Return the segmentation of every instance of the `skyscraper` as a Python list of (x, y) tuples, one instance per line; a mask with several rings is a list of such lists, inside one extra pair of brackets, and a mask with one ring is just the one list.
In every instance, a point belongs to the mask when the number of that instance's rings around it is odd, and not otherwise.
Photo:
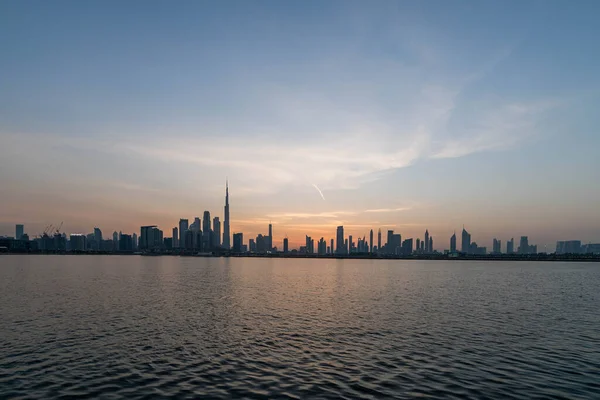
[(370, 231), (370, 238), (369, 243), (370, 247), (369, 252), (372, 253), (373, 253), (373, 247), (374, 233), (372, 228)]
[(179, 246), (179, 241), (178, 228), (176, 227), (174, 227), (172, 231), (173, 247), (174, 248), (178, 248)]
[(333, 254), (335, 252), (334, 241), (332, 238), (330, 241), (330, 253)]
[(268, 236), (266, 240), (267, 251), (272, 251), (273, 245), (272, 247), (273, 240), (272, 229), (272, 225), (273, 224), (269, 223), (268, 230)]
[(528, 237), (526, 236), (521, 236), (519, 250), (519, 254), (529, 254), (530, 252), (530, 250), (528, 242)]
[(433, 251), (433, 238), (434, 237), (430, 236), (429, 241), (429, 253), (432, 253)]
[(348, 252), (349, 254), (353, 252), (353, 236), (351, 235), (349, 235), (348, 244)]
[(103, 239), (102, 236), (102, 232), (99, 228), (95, 227), (94, 230), (94, 235), (95, 247), (94, 249), (98, 251), (102, 250), (102, 243)]
[(135, 232), (134, 234), (133, 232), (132, 239), (133, 250), (137, 250), (138, 248), (138, 236)]
[(507, 248), (506, 253), (509, 254), (514, 254), (514, 238), (512, 238), (508, 241), (507, 242)]
[(336, 232), (336, 254), (343, 254), (345, 253), (344, 248), (344, 230), (343, 226), (338, 226)]
[(179, 224), (179, 246), (182, 248), (186, 247), (185, 246), (185, 233), (188, 231), (189, 225), (188, 219), (180, 219)]
[(457, 240), (455, 232), (454, 232), (450, 239), (450, 253), (456, 253), (457, 247), (457, 245), (456, 240)]
[(113, 244), (113, 249), (111, 250), (115, 251), (119, 249), (118, 244), (119, 244), (118, 233), (115, 231), (114, 231), (112, 236)]
[(158, 248), (162, 247), (163, 239), (163, 232), (155, 225), (150, 226), (142, 226), (140, 229), (140, 243), (139, 248), (142, 250), (149, 250)]
[(233, 251), (236, 252), (242, 252), (243, 242), (243, 233), (234, 233), (233, 236)]
[(380, 254), (382, 251), (381, 247), (382, 243), (381, 229), (379, 227), (378, 232), (378, 242), (377, 249)]
[(325, 255), (327, 246), (326, 247), (326, 242), (323, 237), (319, 240), (318, 245), (318, 254), (321, 255)]
[(470, 253), (471, 241), (471, 235), (467, 232), (465, 228), (463, 227), (462, 235), (461, 250), (464, 253)]
[(492, 253), (495, 254), (501, 254), (501, 240), (494, 238), (493, 241), (493, 249)]
[(209, 252), (208, 251), (212, 250), (212, 238), (211, 219), (209, 211), (204, 211), (202, 223), (202, 228), (203, 234), (202, 238), (203, 242), (203, 251)]
[(220, 239), (221, 241), (221, 226), (220, 222), (219, 217), (214, 217), (213, 220), (213, 246), (217, 248), (221, 247)]
[(230, 249), (230, 231), (229, 208), (229, 203), (228, 184), (228, 180), (226, 180), (226, 194), (224, 210), (224, 219), (223, 242), (223, 249)]
[(427, 229), (426, 228), (425, 237), (424, 235), (425, 245), (425, 252), (428, 253), (431, 251), (430, 246), (429, 233)]
[(22, 237), (24, 233), (24, 225), (22, 224), (18, 224), (16, 225), (15, 234), (15, 238), (16, 240), (20, 240)]
[(283, 252), (287, 254), (289, 250), (289, 242), (287, 236), (283, 241)]

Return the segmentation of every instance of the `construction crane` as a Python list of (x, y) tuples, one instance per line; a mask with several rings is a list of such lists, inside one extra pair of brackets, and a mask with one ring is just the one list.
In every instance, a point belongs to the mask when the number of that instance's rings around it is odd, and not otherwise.
[(57, 235), (58, 234), (60, 233), (60, 229), (62, 228), (63, 223), (62, 220), (59, 226), (56, 230)]

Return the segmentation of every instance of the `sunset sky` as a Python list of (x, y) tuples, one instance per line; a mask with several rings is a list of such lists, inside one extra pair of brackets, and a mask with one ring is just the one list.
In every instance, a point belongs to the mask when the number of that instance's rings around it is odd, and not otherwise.
[(5, 1), (0, 2), (0, 235), (14, 235), (14, 223), (25, 223), (25, 231), (33, 236), (47, 225), (61, 223), (67, 233), (89, 233), (98, 225), (108, 237), (114, 231), (139, 232), (140, 225), (158, 224), (168, 237), (180, 218), (201, 217), (205, 209), (222, 220), (226, 179), (230, 180), (231, 232), (244, 232), (244, 240), (266, 232), (270, 220), (274, 226), (274, 245), (279, 246), (286, 233), (294, 247), (303, 242), (305, 234), (330, 240), (339, 224), (355, 237), (390, 228), (406, 237), (422, 237), (426, 227), (433, 236), (435, 249), (447, 249), (451, 233), (465, 225), (477, 243), (490, 247), (493, 236), (505, 240), (527, 234), (531, 243), (553, 250), (557, 239), (600, 243), (600, 1), (103, 1)]

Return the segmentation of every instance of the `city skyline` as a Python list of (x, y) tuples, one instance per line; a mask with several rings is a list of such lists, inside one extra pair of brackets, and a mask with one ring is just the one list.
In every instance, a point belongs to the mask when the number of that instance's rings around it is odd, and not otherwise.
[[(374, 231), (370, 228), (368, 241), (366, 235), (353, 237), (342, 225), (336, 227), (335, 237), (321, 236), (315, 248), (315, 239), (305, 233), (305, 243), (290, 243), (287, 234), (279, 241), (273, 233), (273, 225), (270, 220), (267, 229), (267, 234), (261, 233), (256, 234), (256, 240), (246, 232), (247, 244), (243, 240), (244, 232), (233, 232), (236, 241), (233, 252), (278, 252), (292, 250), (322, 255), (329, 254), (347, 255), (353, 253), (393, 254), (400, 255), (443, 253), (459, 253), (479, 255), (497, 254), (532, 254), (552, 252), (563, 254), (583, 249), (587, 244), (579, 240), (557, 240), (554, 251), (547, 243), (540, 246), (530, 244), (528, 236), (520, 236), (520, 241), (516, 248), (514, 236), (506, 240), (504, 250), (502, 246), (502, 239), (493, 238), (491, 248), (476, 242), (463, 224), (459, 251), (455, 230), (448, 240), (449, 246), (434, 247), (434, 237), (427, 228), (422, 236), (409, 237), (393, 229), (387, 229), (387, 241), (381, 242), (381, 227), (378, 227), (377, 246), (374, 242)], [(189, 218), (180, 218), (178, 225), (172, 228), (172, 237), (165, 236), (164, 232), (169, 230), (156, 225), (141, 226), (138, 244), (136, 231), (130, 234), (115, 230), (112, 235), (112, 239), (103, 239), (102, 229), (97, 226), (93, 227), (93, 233), (69, 232), (62, 230), (64, 222), (57, 226), (50, 224), (37, 234), (29, 235), (24, 224), (16, 224), (13, 237), (18, 240), (24, 237), (30, 240), (39, 239), (47, 233), (50, 238), (59, 234), (76, 240), (76, 249), (81, 250), (87, 249), (100, 250), (104, 241), (113, 240), (109, 250), (119, 250), (120, 246), (130, 251), (158, 248), (164, 249), (169, 239), (168, 249), (175, 249), (203, 251), (229, 250), (229, 184), (226, 178), (225, 191), (224, 228), (227, 232), (221, 238), (221, 227), (219, 215), (211, 219), (210, 210), (203, 211), (203, 218), (195, 217), (193, 223), (189, 224)], [(85, 242), (86, 236), (95, 242), (85, 248), (80, 248)], [(596, 252), (600, 245), (587, 242)], [(0, 237), (11, 237), (11, 235), (0, 235)], [(83, 237), (83, 242), (79, 242), (79, 237)]]
[[(215, 4), (192, 2), (173, 7), (154, 2), (143, 7), (117, 2), (65, 2), (61, 8), (40, 1), (33, 10), (24, 2), (8, 1), (0, 4), (0, 45), (4, 61), (0, 67), (0, 184), (2, 188), (0, 235), (13, 235), (15, 224), (24, 223), (31, 235), (61, 221), (69, 232), (88, 232), (100, 223), (105, 232), (139, 232), (139, 227), (156, 223), (168, 236), (179, 219), (201, 217), (206, 209), (219, 218), (222, 235), (244, 232), (244, 238), (254, 238), (272, 222), (278, 248), (287, 234), (290, 248), (305, 244), (305, 237), (333, 239), (337, 225), (356, 238), (370, 235), (370, 231), (393, 229), (404, 237), (422, 238), (426, 228), (436, 239), (432, 246), (439, 251), (448, 246), (447, 239), (465, 225), (478, 245), (493, 249), (493, 238), (506, 242), (526, 235), (542, 248), (566, 240), (600, 243), (599, 172), (600, 81), (597, 76), (600, 60), (594, 49), (600, 30), (593, 17), (600, 11), (600, 4), (586, 1), (573, 8), (564, 3), (506, 1), (501, 3), (381, 2), (376, 6), (352, 1), (286, 3), (228, 1)], [(235, 188), (230, 215), (226, 217), (221, 193), (225, 179)]]

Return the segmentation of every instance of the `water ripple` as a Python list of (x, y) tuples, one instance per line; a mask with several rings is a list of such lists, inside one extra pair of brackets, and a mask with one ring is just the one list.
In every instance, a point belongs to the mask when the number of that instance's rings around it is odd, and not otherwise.
[(120, 257), (6, 256), (0, 267), (0, 398), (182, 398), (321, 399), (390, 398), (558, 398), (578, 399), (597, 398), (600, 393), (600, 325), (595, 300), (600, 281), (600, 264), (544, 264), (412, 262), (357, 260), (288, 260)]

